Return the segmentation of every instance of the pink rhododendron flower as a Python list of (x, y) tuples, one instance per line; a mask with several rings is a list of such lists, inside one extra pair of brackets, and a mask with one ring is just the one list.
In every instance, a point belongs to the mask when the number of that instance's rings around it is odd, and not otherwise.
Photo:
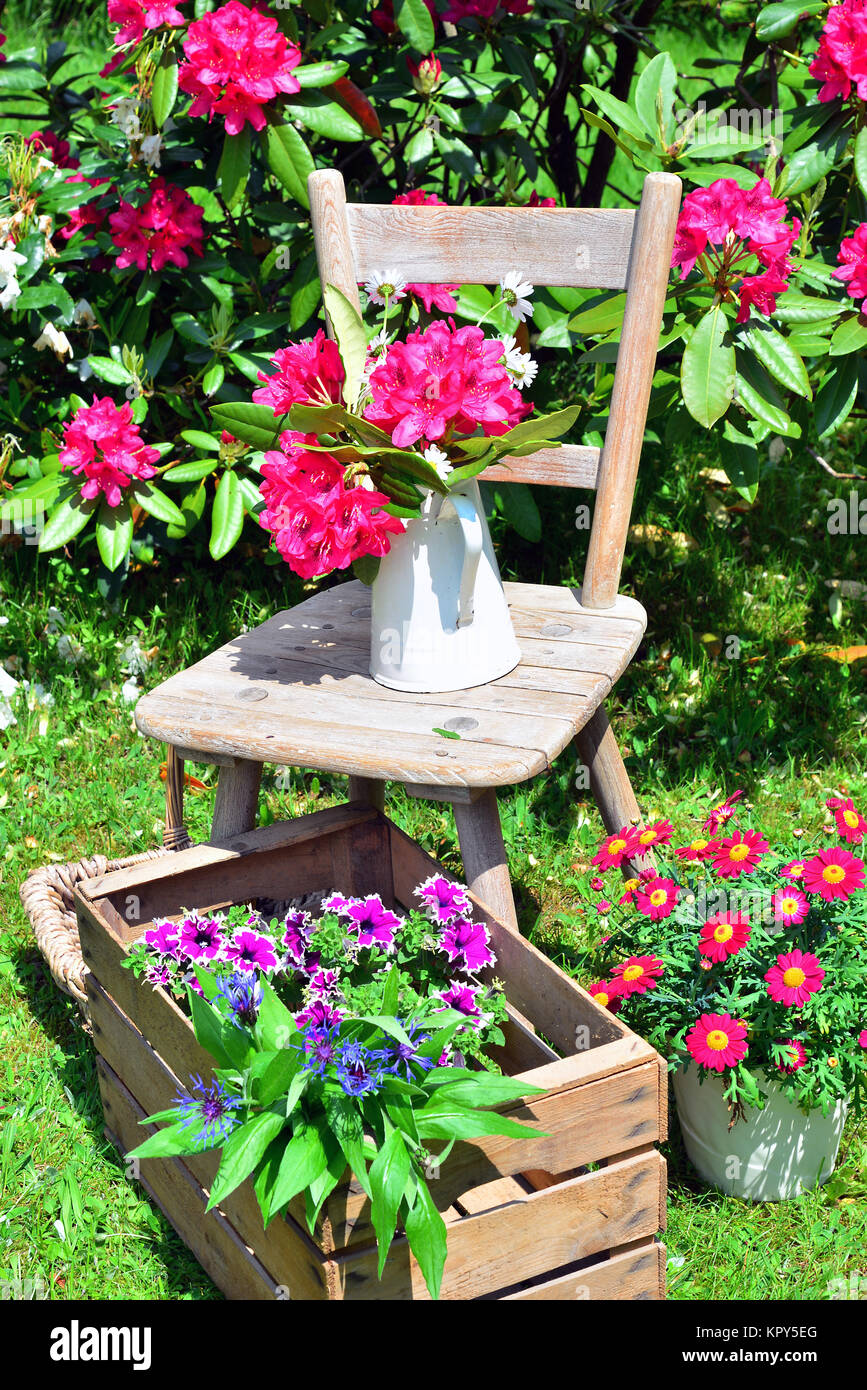
[[(153, 30), (163, 27), (182, 27), (187, 21), (177, 6), (187, 0), (143, 0), (108, 0), (108, 18), (110, 23), (119, 25), (119, 29), (114, 38), (114, 45), (119, 48), (126, 48), (141, 42), (146, 30)], [(117, 60), (111, 65), (117, 67)]]
[(59, 139), (51, 130), (45, 131), (39, 130), (26, 137), (24, 143), (35, 151), (44, 153), (58, 168), (78, 169), (80, 163), (78, 159), (70, 156), (70, 146), (68, 141)]
[[(284, 415), (295, 403), (323, 404), (340, 401), (345, 374), (337, 345), (320, 328), (310, 342), (292, 344), (276, 352), (270, 362), (279, 370), (271, 377), (259, 371), (258, 377), (267, 384), (253, 392), (253, 401), (270, 405), (276, 415)], [(314, 437), (309, 442), (316, 442)]]
[(61, 468), (71, 468), (74, 473), (85, 473), (86, 479), (80, 494), (85, 499), (95, 499), (102, 491), (110, 508), (118, 506), (122, 499), (122, 491), (133, 479), (144, 480), (154, 476), (156, 470), (152, 466), (159, 458), (159, 451), (143, 443), (129, 403), (118, 408), (109, 397), (101, 398), (94, 396), (92, 406), (81, 406), (71, 421), (64, 426), (64, 446), (59, 455)]
[[(381, 2), (371, 14), (370, 18), (374, 25), (382, 32), (390, 37), (398, 32), (394, 17), (393, 0), (381, 0)], [(435, 0), (424, 0), (435, 25), (439, 22), (439, 17), (436, 7)]]
[(847, 283), (847, 293), (850, 298), (864, 300), (867, 296), (867, 223), (861, 223), (851, 237), (843, 239), (837, 258), (841, 266), (832, 272), (833, 277)]
[(152, 269), (159, 272), (168, 262), (182, 269), (188, 264), (188, 250), (201, 257), (203, 244), (202, 207), (194, 203), (187, 193), (158, 176), (153, 182), (149, 197), (139, 209), (121, 199), (118, 211), (110, 215), (109, 224), (113, 241), (120, 251), (116, 261), (119, 269), (135, 264), (141, 270)]
[(267, 124), (263, 106), (279, 94), (299, 92), (300, 86), (292, 71), (301, 61), (301, 50), (280, 32), (276, 19), (244, 5), (238, 0), (230, 0), (227, 4), (191, 23), (182, 43), (187, 60), (179, 69), (178, 86), (193, 97), (189, 115), (213, 117), (214, 113), (224, 116), (226, 133), (238, 134), (247, 122), (257, 131)]
[(384, 556), (390, 548), (389, 535), (403, 533), (402, 523), (382, 509), (389, 504), (389, 497), (359, 485), (349, 490), (344, 483), (344, 467), (329, 455), (307, 451), (288, 432), (281, 436), (281, 450), (265, 453), (260, 488), (267, 505), (259, 515), (261, 525), (272, 532), (277, 549), (297, 574), (306, 579), (336, 569), (344, 569), (362, 555)]
[[(802, 228), (799, 220), (794, 218), (790, 227), (784, 222), (788, 208), (785, 200), (773, 198), (769, 181), (762, 176), (750, 190), (742, 190), (734, 179), (718, 179), (705, 188), (696, 189), (684, 199), (676, 230), (672, 266), (681, 266), (681, 279), (688, 275), (700, 257), (707, 277), (717, 288), (722, 285), (725, 298), (738, 294), (740, 304), (737, 322), (747, 322), (752, 306), (764, 313), (772, 313), (776, 307), (776, 296), (785, 290), (793, 267), (787, 257)], [(762, 272), (746, 274), (742, 263), (754, 257), (766, 268)], [(719, 826), (706, 824), (705, 828), (714, 831)]]
[(479, 425), (487, 436), (503, 434), (532, 411), (532, 404), (522, 402), (519, 391), (512, 386), (509, 372), (498, 359), (505, 353), (501, 340), (486, 340), (482, 328), (468, 325), (455, 331), (453, 324), (436, 321), (423, 331), (416, 331), (404, 342), (393, 343), (369, 378), (373, 401), (364, 410), (365, 417), (389, 432), (395, 444), (404, 448), (422, 439), (435, 443), (451, 428), (462, 434), (473, 434)]
[(548, 197), (540, 198), (535, 189), (533, 189), (527, 204), (530, 207), (556, 207), (556, 200), (552, 197)]
[[(86, 232), (87, 238), (92, 238), (103, 225), (107, 216), (107, 211), (96, 207), (95, 199), (78, 208), (70, 210), (68, 214), (69, 222), (60, 229), (60, 236), (65, 240), (69, 240), (79, 232)], [(79, 173), (74, 173), (64, 181), (68, 183), (85, 183), (90, 187), (97, 187), (110, 181), (104, 178), (87, 178)]]
[(438, 85), (442, 76), (442, 66), (434, 52), (427, 56), (420, 59), (416, 64), (408, 55), (406, 61), (412, 80), (412, 84), (416, 91), (424, 95), (430, 94)]
[(829, 7), (817, 54), (809, 68), (810, 74), (824, 83), (818, 94), (820, 101), (827, 102), (839, 97), (848, 98), (854, 84), (858, 98), (867, 100), (867, 0), (844, 0)]
[(454, 22), (464, 18), (472, 18), (482, 21), (498, 18), (504, 13), (516, 15), (525, 15), (531, 13), (532, 7), (529, 0), (451, 0), (450, 7), (442, 16), (445, 21)]

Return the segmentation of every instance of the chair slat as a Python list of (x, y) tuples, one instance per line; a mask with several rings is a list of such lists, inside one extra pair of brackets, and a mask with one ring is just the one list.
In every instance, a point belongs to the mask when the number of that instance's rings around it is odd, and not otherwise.
[(615, 209), (558, 209), (346, 204), (346, 209), (357, 277), (362, 282), (379, 272), (395, 269), (410, 283), (497, 284), (508, 271), (518, 270), (535, 285), (623, 289), (626, 285), (635, 211)]
[(481, 477), (485, 481), (519, 482), (596, 489), (601, 450), (595, 447), (564, 445), (559, 448), (539, 450), (532, 455), (524, 457), (511, 456), (485, 470)]

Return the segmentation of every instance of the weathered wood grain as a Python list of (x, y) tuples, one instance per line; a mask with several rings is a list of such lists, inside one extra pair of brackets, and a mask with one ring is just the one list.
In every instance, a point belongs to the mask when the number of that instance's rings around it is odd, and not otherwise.
[(531, 1288), (503, 1295), (503, 1301), (591, 1301), (662, 1300), (665, 1296), (665, 1273), (666, 1247), (657, 1240), (647, 1239), (638, 1243), (639, 1247), (619, 1253), (553, 1279), (534, 1284)]

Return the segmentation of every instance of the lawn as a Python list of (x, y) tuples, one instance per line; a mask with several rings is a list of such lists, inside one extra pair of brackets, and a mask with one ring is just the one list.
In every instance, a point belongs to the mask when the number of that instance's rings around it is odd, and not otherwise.
[[(92, 1047), (73, 1005), (54, 986), (32, 941), (17, 891), (28, 870), (51, 859), (62, 862), (96, 852), (119, 856), (159, 844), (163, 809), (159, 765), (165, 752), (136, 733), (132, 717), (135, 681), (141, 691), (312, 590), (280, 567), (266, 566), (253, 528), (243, 544), (221, 567), (189, 551), (136, 570), (119, 589), (86, 553), (47, 558), (0, 537), (0, 659), (16, 680), (30, 682), (0, 743), (0, 1116), (0, 1279), (38, 1279), (52, 1298), (220, 1298), (160, 1213), (147, 1202), (104, 1137)], [(755, 505), (745, 503), (714, 474), (719, 465), (697, 430), (695, 439), (647, 446), (634, 519), (646, 529), (629, 545), (623, 587), (644, 601), (650, 615), (647, 637), (615, 696), (613, 713), (643, 811), (683, 826), (736, 786), (746, 789), (757, 824), (772, 832), (795, 812), (814, 823), (827, 796), (842, 789), (864, 802), (867, 689), (863, 642), (867, 577), (863, 541), (827, 531), (828, 499), (849, 491), (810, 460), (768, 462)], [(852, 1121), (832, 1185), (793, 1203), (756, 1207), (703, 1191), (684, 1157), (675, 1124), (669, 1146), (669, 1284), (671, 1298), (826, 1299), (829, 1281), (867, 1272), (867, 1126)], [(567, 751), (546, 774), (500, 798), (521, 929), (541, 948), (563, 963), (585, 938), (584, 871), (601, 827), (594, 805), (575, 786), (575, 756)], [(538, 547), (499, 533), (503, 577), (567, 583), (580, 577), (586, 534), (562, 524), (577, 500), (559, 489), (537, 490), (549, 543)], [(338, 776), (269, 768), (262, 786), (262, 819), (296, 815), (346, 798), (346, 782)], [(390, 787), (388, 813), (457, 873), (460, 866), (449, 808), (411, 801)], [(212, 797), (207, 791), (187, 796), (188, 825), (193, 838), (207, 837)], [(202, 782), (213, 782), (213, 768), (190, 768)], [(838, 447), (839, 470), (858, 447)]]

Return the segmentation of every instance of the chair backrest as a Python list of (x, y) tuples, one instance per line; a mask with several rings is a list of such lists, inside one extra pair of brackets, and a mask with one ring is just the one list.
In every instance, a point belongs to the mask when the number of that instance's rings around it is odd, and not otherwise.
[(474, 207), (347, 204), (343, 177), (335, 170), (319, 170), (308, 177), (313, 230), (321, 284), (333, 284), (359, 308), (358, 284), (393, 266), (410, 283), (496, 284), (510, 270), (518, 270), (536, 285), (626, 290), (626, 301), (606, 435), (602, 449), (570, 445), (504, 461), (487, 469), (481, 477), (491, 481), (519, 481), (595, 488), (597, 493), (581, 595), (584, 606), (601, 610), (613, 606), (617, 594), (646, 419), (681, 193), (681, 180), (673, 174), (652, 173), (646, 177), (638, 210)]

